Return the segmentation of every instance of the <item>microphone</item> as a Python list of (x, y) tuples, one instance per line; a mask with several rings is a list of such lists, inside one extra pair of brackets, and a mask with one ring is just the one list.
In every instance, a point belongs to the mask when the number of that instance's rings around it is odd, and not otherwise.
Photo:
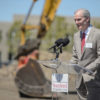
[(64, 47), (69, 44), (70, 41), (68, 37), (66, 37), (63, 41), (63, 47)]
[(62, 53), (62, 47), (65, 47), (67, 44), (68, 46), (68, 44), (70, 41), (68, 37), (67, 36), (64, 40), (63, 38), (63, 42), (59, 45), (61, 46), (58, 46), (57, 50), (60, 49), (60, 53)]
[[(63, 39), (61, 38), (55, 41), (55, 43), (51, 48), (50, 46), (49, 50), (53, 48), (54, 50), (54, 52), (59, 49), (60, 49), (61, 53), (62, 52), (61, 48), (66, 46), (66, 44), (67, 46), (70, 41), (68, 37), (67, 37)], [(57, 47), (59, 48), (56, 48)]]
[(63, 43), (63, 39), (61, 38), (57, 40), (56, 40), (54, 45), (48, 49), (56, 48), (54, 47), (58, 46), (57, 47), (61, 45)]
[(67, 36), (64, 40), (63, 38), (63, 42), (58, 46), (58, 49), (62, 47), (64, 47), (69, 44), (70, 41), (68, 37)]

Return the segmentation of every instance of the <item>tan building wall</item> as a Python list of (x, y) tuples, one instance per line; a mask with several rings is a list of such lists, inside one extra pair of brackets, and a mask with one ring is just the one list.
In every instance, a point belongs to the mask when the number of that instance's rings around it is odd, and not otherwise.
[(0, 45), (1, 59), (2, 62), (7, 62), (8, 60), (8, 48), (9, 48), (7, 44), (7, 33), (10, 27), (11, 27), (11, 23), (7, 22), (0, 22), (0, 26), (1, 36)]

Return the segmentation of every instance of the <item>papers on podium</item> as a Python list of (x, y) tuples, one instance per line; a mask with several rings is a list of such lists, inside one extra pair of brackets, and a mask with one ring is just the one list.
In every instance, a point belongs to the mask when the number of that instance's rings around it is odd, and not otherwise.
[(39, 63), (48, 68), (57, 69), (60, 65), (61, 67), (61, 62), (56, 60), (49, 60), (47, 61), (38, 61)]
[(68, 64), (73, 67), (76, 72), (79, 73), (81, 70), (84, 74), (85, 73), (92, 75), (93, 73), (94, 72), (90, 70), (85, 68), (85, 67), (80, 66), (77, 64)]
[(92, 73), (94, 72), (84, 67), (80, 66), (77, 64), (69, 64), (69, 62), (68, 61), (64, 62), (59, 60), (50, 60), (46, 61), (38, 61), (39, 63), (46, 67), (54, 69), (58, 69), (58, 68), (62, 67), (66, 72), (67, 73), (73, 72), (73, 70), (77, 73), (81, 73), (79, 72), (85, 73), (90, 75), (94, 74)]

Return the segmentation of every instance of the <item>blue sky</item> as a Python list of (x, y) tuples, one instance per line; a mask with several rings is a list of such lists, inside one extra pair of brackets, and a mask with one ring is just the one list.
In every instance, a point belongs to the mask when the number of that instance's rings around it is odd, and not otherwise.
[[(93, 16), (98, 17), (100, 17), (100, 0), (61, 0), (61, 2), (58, 9), (57, 10), (56, 14), (62, 16), (73, 16), (74, 11), (77, 9), (81, 8), (85, 8), (89, 10), (91, 14), (92, 18)], [(0, 0), (0, 21), (6, 21), (11, 22), (13, 19), (13, 15), (16, 14), (24, 14), (26, 15), (31, 4), (33, 0)], [(31, 14), (34, 15), (41, 15), (43, 7), (45, 0), (38, 0), (34, 6)]]

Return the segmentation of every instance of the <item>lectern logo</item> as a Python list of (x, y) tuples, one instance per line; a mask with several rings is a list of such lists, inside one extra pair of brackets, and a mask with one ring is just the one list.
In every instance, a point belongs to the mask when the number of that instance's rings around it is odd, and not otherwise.
[(61, 82), (62, 78), (63, 78), (63, 74), (55, 74), (55, 75), (57, 82)]

